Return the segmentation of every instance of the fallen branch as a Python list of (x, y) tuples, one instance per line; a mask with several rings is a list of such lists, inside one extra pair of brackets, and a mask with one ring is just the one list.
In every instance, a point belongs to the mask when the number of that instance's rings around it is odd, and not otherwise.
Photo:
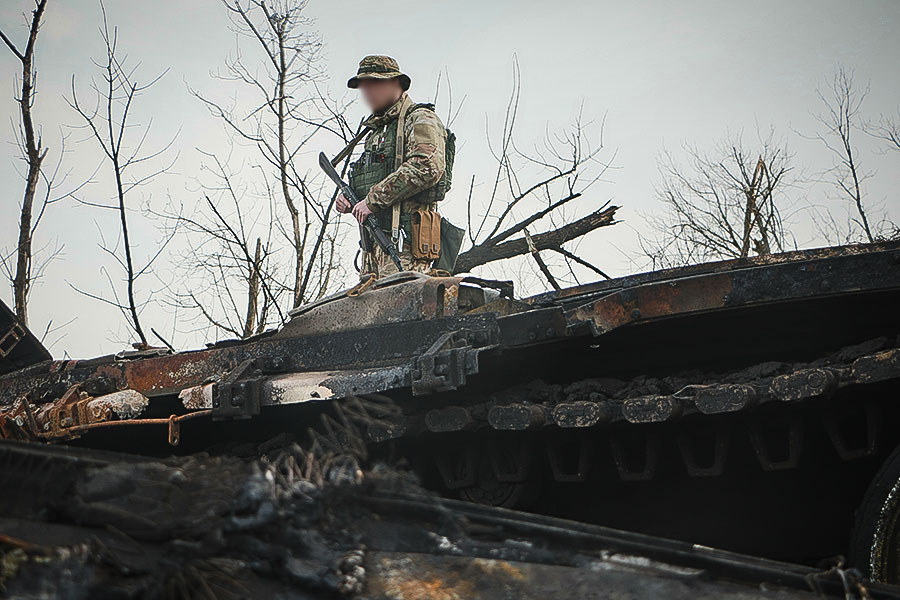
[(547, 280), (556, 291), (561, 290), (561, 287), (552, 274), (546, 264), (540, 256), (540, 252), (534, 244), (532, 236), (526, 228), (524, 231), (525, 240), (529, 250), (537, 264)]
[[(619, 207), (614, 205), (598, 210), (578, 220), (553, 230), (531, 236), (536, 250), (555, 250), (567, 242), (580, 237), (598, 228), (615, 224), (615, 214)], [(459, 255), (454, 273), (469, 272), (476, 267), (499, 260), (510, 258), (529, 253), (528, 241), (524, 237), (498, 244), (480, 244)]]

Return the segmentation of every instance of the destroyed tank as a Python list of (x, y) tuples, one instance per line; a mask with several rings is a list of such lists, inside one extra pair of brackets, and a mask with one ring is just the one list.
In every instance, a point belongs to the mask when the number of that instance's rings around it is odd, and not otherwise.
[[(202, 452), (250, 455), (288, 438), (321, 455), (350, 453), (360, 461), (408, 465), (429, 489), (466, 502), (511, 508), (775, 559), (812, 564), (837, 555), (875, 581), (900, 582), (900, 243), (893, 242), (794, 252), (678, 268), (601, 281), (518, 299), (509, 282), (401, 273), (294, 310), (283, 326), (250, 339), (219, 342), (197, 351), (142, 350), (86, 360), (55, 361), (4, 305), (0, 325), (0, 438), (159, 456)], [(11, 456), (29, 446), (8, 440), (0, 450)]]

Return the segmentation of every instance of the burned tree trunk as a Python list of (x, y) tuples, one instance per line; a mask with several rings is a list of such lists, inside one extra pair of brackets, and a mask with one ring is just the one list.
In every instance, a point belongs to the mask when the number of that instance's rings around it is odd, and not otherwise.
[[(551, 250), (558, 251), (564, 243), (580, 237), (598, 228), (615, 224), (615, 214), (619, 207), (615, 206), (610, 206), (598, 210), (571, 223), (544, 233), (532, 235), (531, 238), (537, 250)], [(525, 237), (493, 244), (491, 240), (478, 245), (463, 253), (458, 257), (455, 272), (460, 273), (470, 271), (476, 267), (499, 260), (515, 257), (529, 252), (528, 242)]]
[(22, 64), (22, 79), (21, 94), (19, 98), (23, 151), (28, 166), (25, 191), (20, 216), (18, 243), (16, 251), (16, 268), (13, 280), (15, 311), (17, 316), (23, 324), (27, 324), (27, 303), (31, 280), (32, 244), (32, 221), (34, 202), (42, 165), (47, 152), (42, 147), (40, 136), (36, 135), (31, 111), (34, 100), (34, 49), (47, 0), (39, 0), (33, 13), (28, 39), (24, 51), (20, 51), (1, 30), (0, 37)]

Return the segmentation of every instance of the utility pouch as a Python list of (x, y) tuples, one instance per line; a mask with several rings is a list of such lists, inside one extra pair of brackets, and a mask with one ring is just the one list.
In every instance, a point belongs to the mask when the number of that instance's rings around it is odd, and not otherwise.
[(413, 258), (420, 260), (435, 260), (439, 258), (440, 252), (441, 217), (437, 212), (428, 210), (417, 210), (410, 214), (411, 234), (411, 246)]
[(433, 265), (433, 269), (446, 271), (450, 273), (454, 273), (458, 256), (460, 252), (465, 232), (463, 229), (456, 226), (445, 218), (441, 218), (441, 248), (440, 257)]

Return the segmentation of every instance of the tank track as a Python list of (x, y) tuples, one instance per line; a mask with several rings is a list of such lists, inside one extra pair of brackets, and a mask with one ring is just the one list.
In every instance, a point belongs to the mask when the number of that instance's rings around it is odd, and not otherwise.
[[(682, 372), (663, 377), (641, 376), (632, 379), (586, 378), (562, 384), (536, 380), (483, 396), (466, 396), (468, 403), (456, 403), (428, 409), (429, 401), (395, 401), (384, 395), (355, 396), (333, 401), (309, 432), (312, 452), (349, 452), (366, 461), (373, 450), (390, 442), (416, 441), (417, 445), (446, 449), (434, 453), (435, 465), (449, 491), (471, 487), (477, 474), (477, 452), (472, 448), (462, 452), (445, 441), (460, 433), (484, 440), (509, 440), (513, 434), (572, 433), (607, 429), (610, 455), (621, 481), (644, 481), (653, 479), (660, 454), (676, 451), (689, 477), (712, 477), (724, 472), (732, 431), (717, 426), (725, 417), (740, 417), (762, 471), (776, 471), (795, 468), (799, 465), (806, 425), (797, 410), (812, 406), (839, 457), (847, 461), (875, 454), (882, 439), (879, 403), (873, 399), (885, 394), (872, 390), (900, 377), (900, 349), (896, 340), (883, 337), (848, 347), (808, 362), (763, 362), (723, 373)], [(596, 449), (582, 437), (573, 434), (567, 442), (550, 441), (546, 452), (555, 481), (576, 483), (587, 478)], [(492, 456), (489, 463), (499, 481), (516, 482), (526, 478), (515, 458)], [(669, 425), (679, 432), (673, 436), (658, 436), (661, 427)], [(860, 401), (844, 402), (839, 399), (849, 395)], [(675, 448), (663, 448), (662, 441), (674, 442)], [(559, 446), (577, 444), (573, 453)], [(646, 436), (633, 435), (643, 427)], [(636, 437), (643, 443), (628, 443)]]

